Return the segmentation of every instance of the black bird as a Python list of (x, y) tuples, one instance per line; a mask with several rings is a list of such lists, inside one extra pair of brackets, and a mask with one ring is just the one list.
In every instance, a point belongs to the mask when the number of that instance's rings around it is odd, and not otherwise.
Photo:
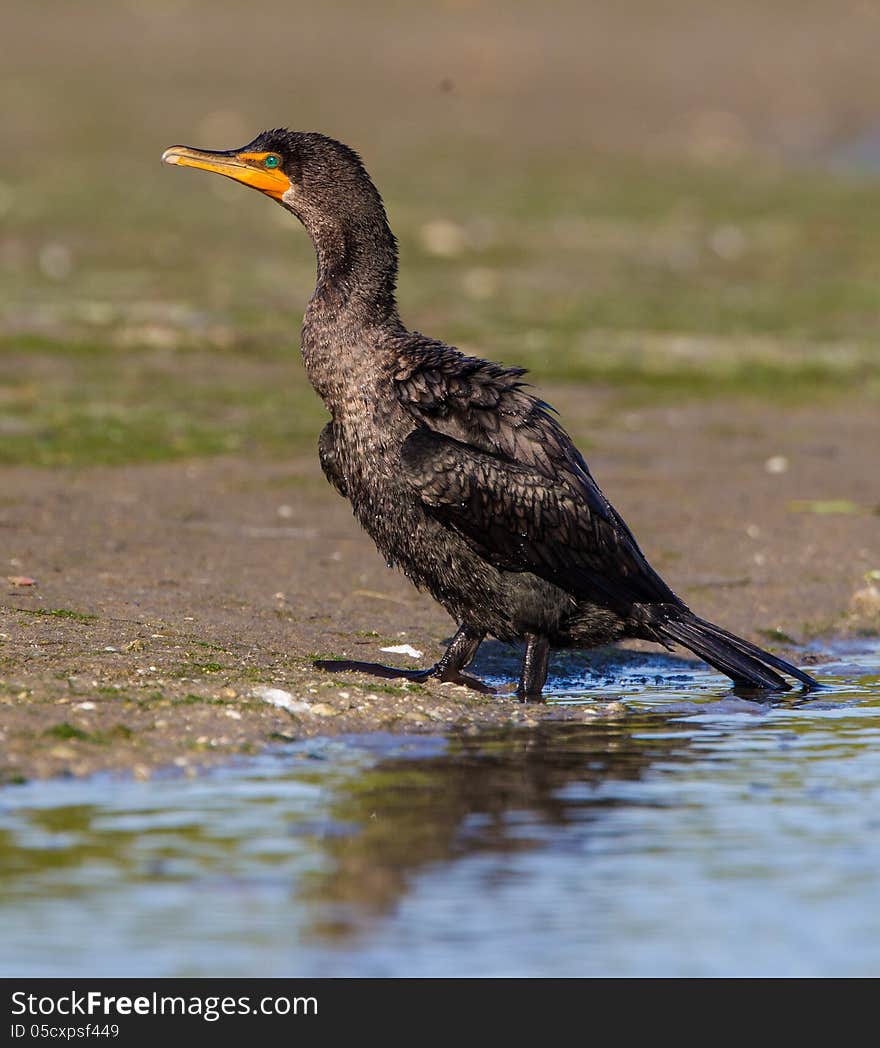
[(481, 684), (463, 674), (486, 635), (526, 644), (518, 693), (524, 699), (539, 699), (546, 679), (550, 647), (588, 648), (629, 637), (685, 646), (743, 687), (788, 690), (787, 673), (811, 689), (818, 683), (794, 665), (696, 616), (650, 566), (626, 524), (598, 487), (583, 458), (546, 403), (534, 396), (523, 381), (524, 370), (481, 360), (405, 327), (399, 318), (395, 295), (398, 253), (381, 198), (355, 151), (321, 134), (278, 129), (264, 132), (241, 149), (209, 152), (176, 145), (163, 153), (165, 163), (206, 169), (261, 190), (299, 219), (312, 239), (317, 255), (317, 282), (303, 319), (302, 352), (307, 375), (332, 416), (319, 438), (320, 461), (327, 478), (352, 505), (355, 514), (386, 560), (399, 566), (417, 587), (428, 590), (460, 626), (439, 663), (425, 671), (408, 671), (372, 664), (333, 662), (323, 668), (371, 670), (382, 675)]

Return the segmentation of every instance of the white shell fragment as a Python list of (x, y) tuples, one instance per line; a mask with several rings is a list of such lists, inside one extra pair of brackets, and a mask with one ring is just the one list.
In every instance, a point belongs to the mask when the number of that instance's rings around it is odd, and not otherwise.
[(424, 653), (408, 644), (384, 647), (380, 649), (382, 652), (406, 655), (417, 659), (422, 658)]
[(281, 708), (293, 713), (302, 713), (310, 711), (310, 705), (306, 702), (294, 699), (292, 694), (282, 689), (266, 686), (257, 686), (252, 689), (251, 693), (252, 697), (262, 700), (276, 707)]

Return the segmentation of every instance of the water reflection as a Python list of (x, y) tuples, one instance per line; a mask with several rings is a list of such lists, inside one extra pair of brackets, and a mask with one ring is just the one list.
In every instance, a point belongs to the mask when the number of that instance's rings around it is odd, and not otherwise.
[(320, 844), (332, 861), (328, 870), (310, 878), (302, 893), (306, 900), (332, 905), (332, 912), (311, 926), (314, 933), (340, 936), (354, 931), (365, 916), (387, 912), (405, 893), (410, 879), (424, 867), (484, 852), (509, 853), (542, 847), (549, 828), (600, 818), (604, 809), (627, 803), (598, 789), (603, 783), (641, 780), (657, 762), (682, 762), (690, 759), (692, 731), (664, 716), (651, 715), (583, 724), (546, 723), (535, 727), (450, 736), (445, 751), (429, 757), (386, 759), (345, 784), (329, 810), (337, 824), (358, 828), (349, 834), (325, 836)]
[[(851, 651), (818, 670), (833, 686), (809, 702), (761, 706), (735, 698), (717, 676), (693, 667), (623, 656), (619, 665), (600, 667), (586, 690), (625, 700), (625, 716), (585, 723), (550, 723), (477, 734), (308, 740), (196, 779), (53, 781), (0, 789), (0, 975), (301, 975), (866, 974), (880, 967), (878, 892), (880, 783), (880, 651)], [(554, 684), (558, 702), (584, 702), (584, 682), (566, 678), (563, 667)]]

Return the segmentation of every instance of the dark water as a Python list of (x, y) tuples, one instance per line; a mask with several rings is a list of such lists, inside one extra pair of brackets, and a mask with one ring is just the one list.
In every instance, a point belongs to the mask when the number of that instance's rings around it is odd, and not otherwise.
[(816, 671), (833, 686), (815, 698), (763, 706), (732, 696), (723, 679), (675, 659), (620, 655), (587, 684), (562, 664), (553, 685), (558, 702), (621, 698), (631, 712), (621, 719), (436, 738), (369, 737), (303, 743), (195, 780), (54, 782), (4, 788), (0, 796), (0, 975), (147, 974), (176, 975), (880, 975), (880, 648), (852, 647)]

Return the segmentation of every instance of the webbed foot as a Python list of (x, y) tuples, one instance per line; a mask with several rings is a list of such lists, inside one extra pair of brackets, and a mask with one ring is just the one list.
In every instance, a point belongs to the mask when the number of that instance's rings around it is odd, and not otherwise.
[(422, 683), (434, 678), (444, 683), (452, 683), (470, 688), (484, 694), (496, 694), (496, 689), (477, 678), (442, 665), (441, 661), (429, 668), (422, 670), (400, 668), (377, 663), (348, 660), (317, 660), (313, 664), (316, 668), (330, 672), (357, 672), (386, 679), (402, 679), (418, 683)]

